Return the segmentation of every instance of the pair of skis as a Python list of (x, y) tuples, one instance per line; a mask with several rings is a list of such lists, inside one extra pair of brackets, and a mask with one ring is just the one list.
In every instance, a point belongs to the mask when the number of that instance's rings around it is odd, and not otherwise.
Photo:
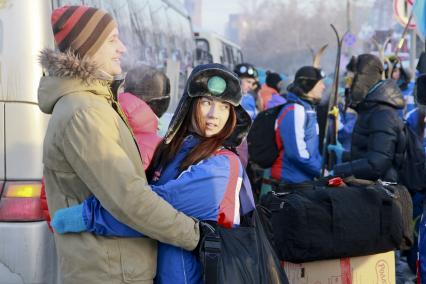
[(338, 142), (337, 138), (339, 118), (338, 101), (339, 76), (340, 68), (340, 63), (342, 46), (345, 35), (346, 37), (347, 31), (341, 36), (338, 32), (335, 26), (332, 24), (330, 25), (334, 32), (336, 37), (337, 43), (337, 50), (335, 68), (333, 83), (332, 87), (332, 91), (329, 99), (327, 117), (324, 130), (322, 155), (323, 159), (321, 171), (321, 176), (325, 176), (325, 169), (332, 170), (337, 158), (335, 154), (329, 154), (328, 149), (328, 145), (336, 145)]

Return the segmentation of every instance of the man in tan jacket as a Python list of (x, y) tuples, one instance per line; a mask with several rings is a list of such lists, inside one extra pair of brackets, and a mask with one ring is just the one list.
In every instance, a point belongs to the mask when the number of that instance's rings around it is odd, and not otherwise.
[(109, 86), (113, 76), (121, 73), (120, 58), (126, 49), (118, 37), (117, 25), (110, 15), (101, 10), (82, 6), (66, 6), (54, 10), (52, 14), (52, 26), (58, 51), (47, 49), (42, 51), (40, 58), (42, 65), (48, 74), (41, 79), (39, 87), (39, 105), (41, 110), (51, 116), (44, 142), (43, 163), (48, 205), (53, 215), (59, 209), (80, 203), (90, 195), (95, 195), (106, 209), (122, 222), (151, 238), (112, 238), (96, 236), (89, 233), (55, 235), (61, 270), (64, 283), (151, 283), (156, 273), (156, 240), (191, 250), (195, 248), (199, 239), (199, 228), (197, 222), (172, 208), (168, 203), (152, 192), (147, 182), (142, 162), (133, 135), (119, 106), (113, 97)]

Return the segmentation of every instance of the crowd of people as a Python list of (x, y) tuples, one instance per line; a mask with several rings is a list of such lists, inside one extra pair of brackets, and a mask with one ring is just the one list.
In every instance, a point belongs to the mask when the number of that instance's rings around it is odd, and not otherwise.
[[(196, 66), (188, 79), (182, 96), (164, 136), (158, 135), (158, 121), (169, 105), (170, 82), (165, 74), (151, 67), (139, 66), (128, 71), (122, 87), (116, 94), (111, 87), (114, 76), (121, 74), (120, 58), (127, 49), (120, 40), (116, 21), (107, 13), (98, 9), (82, 6), (65, 6), (52, 11), (52, 24), (57, 50), (46, 49), (41, 52), (40, 61), (47, 74), (41, 79), (39, 89), (39, 106), (43, 112), (51, 115), (45, 139), (43, 156), (45, 189), (59, 256), (61, 273), (64, 283), (122, 283), (128, 281), (141, 283), (203, 283), (203, 268), (197, 253), (209, 222), (228, 228), (240, 227), (242, 218), (255, 208), (254, 200), (258, 200), (270, 190), (298, 190), (324, 176), (346, 177), (400, 183), (399, 169), (403, 163), (406, 148), (405, 123), (414, 129), (425, 146), (425, 108), (416, 105), (414, 98), (415, 86), (398, 57), (388, 57), (385, 62), (373, 54), (362, 54), (352, 58), (346, 69), (344, 81), (338, 91), (339, 105), (337, 142), (323, 146), (320, 132), (329, 133), (318, 125), (317, 108), (325, 92), (324, 73), (319, 66), (303, 66), (297, 71), (291, 84), (284, 90), (281, 75), (267, 71), (265, 83), (260, 86), (256, 67), (248, 63), (238, 64), (233, 71), (215, 63)], [(252, 123), (260, 112), (279, 107), (275, 122), (275, 139), (278, 155), (269, 168), (260, 168), (249, 154), (246, 138)], [(420, 239), (420, 271), (426, 275), (426, 240)], [(404, 281), (398, 270), (402, 252), (411, 261), (410, 254), (405, 251), (397, 251), (397, 281)], [(421, 205), (424, 197), (418, 188), (407, 188)], [(331, 167), (326, 163), (329, 156), (337, 158)], [(241, 192), (250, 192), (246, 198), (241, 197)]]

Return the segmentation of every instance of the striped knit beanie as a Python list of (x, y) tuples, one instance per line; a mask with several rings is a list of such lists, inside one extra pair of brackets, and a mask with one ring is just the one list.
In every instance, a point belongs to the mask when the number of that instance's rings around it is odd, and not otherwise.
[(64, 6), (53, 10), (51, 18), (51, 22), (55, 41), (57, 46), (62, 53), (70, 50), (81, 57), (86, 55), (93, 56), (104, 42), (113, 29), (117, 27), (117, 23), (113, 19), (107, 12), (92, 7), (84, 6)]

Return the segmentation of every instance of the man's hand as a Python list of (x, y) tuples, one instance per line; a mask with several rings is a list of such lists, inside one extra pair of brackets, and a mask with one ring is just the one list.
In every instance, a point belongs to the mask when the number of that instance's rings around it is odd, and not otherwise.
[(200, 248), (203, 244), (205, 240), (205, 238), (208, 234), (216, 232), (213, 226), (205, 222), (201, 221), (199, 221), (199, 228), (200, 236), (199, 241), (194, 251), (198, 257), (200, 252)]

